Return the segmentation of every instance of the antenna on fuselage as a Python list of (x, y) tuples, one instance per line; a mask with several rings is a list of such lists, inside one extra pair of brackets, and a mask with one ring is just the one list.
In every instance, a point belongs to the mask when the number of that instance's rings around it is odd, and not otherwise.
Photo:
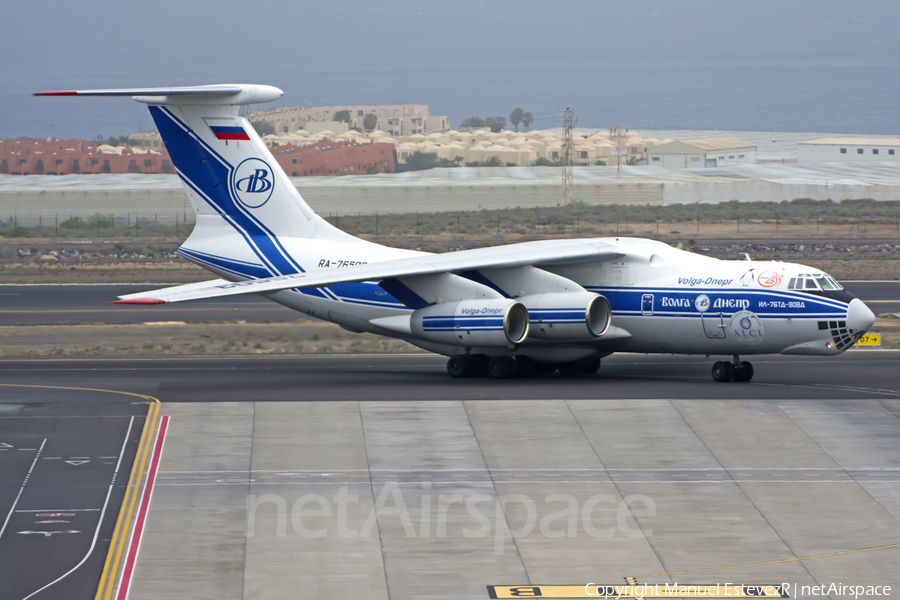
[(753, 261), (748, 253), (743, 253), (743, 257), (744, 256), (746, 261)]

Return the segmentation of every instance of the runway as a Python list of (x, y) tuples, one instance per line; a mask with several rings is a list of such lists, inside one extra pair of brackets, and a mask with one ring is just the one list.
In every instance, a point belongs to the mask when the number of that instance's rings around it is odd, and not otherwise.
[(225, 322), (236, 320), (251, 322), (276, 322), (293, 321), (300, 317), (299, 313), (255, 295), (157, 306), (115, 305), (109, 304), (121, 295), (163, 288), (166, 284), (97, 284), (93, 285), (0, 285), (0, 326), (21, 325), (86, 324), (100, 322), (106, 324), (136, 324), (162, 321)]
[[(618, 584), (633, 576), (641, 583), (855, 583), (900, 586), (900, 517), (900, 386), (896, 377), (900, 352), (853, 350), (835, 358), (763, 357), (755, 359), (754, 382), (718, 384), (709, 379), (710, 360), (699, 357), (616, 355), (605, 359), (598, 375), (567, 379), (554, 375), (525, 380), (453, 380), (444, 373), (445, 358), (428, 355), (169, 357), (0, 360), (1, 382), (109, 389), (158, 397), (171, 422), (131, 588), (131, 600), (196, 597), (274, 599), (298, 594), (325, 599), (353, 596), (380, 600), (418, 598), (488, 598), (487, 585)], [(147, 411), (131, 397), (81, 392), (25, 395), (0, 386), (0, 414), (19, 416), (107, 411), (122, 419)], [(19, 491), (26, 461), (18, 457), (14, 467), (0, 469), (0, 508), (9, 505), (10, 490)], [(71, 487), (95, 500), (110, 476), (107, 470), (88, 482), (59, 479), (56, 498)], [(71, 562), (84, 550), (60, 548), (41, 576), (46, 580), (63, 560)], [(23, 559), (0, 541), (0, 582), (8, 579), (7, 565)], [(67, 597), (84, 598), (102, 560), (99, 546), (92, 571), (82, 567), (87, 583)], [(0, 432), (19, 432), (30, 422), (23, 418)], [(73, 448), (67, 452), (84, 458), (98, 452)], [(50, 435), (35, 430), (28, 447)], [(114, 440), (112, 428), (92, 443)], [(37, 526), (16, 521), (16, 531)]]
[[(293, 321), (300, 317), (298, 313), (255, 295), (157, 306), (109, 305), (120, 295), (167, 287), (163, 285), (98, 284), (94, 285), (0, 285), (0, 325), (48, 325), (60, 323), (73, 324), (102, 322), (108, 324), (129, 324), (159, 321), (220, 321), (242, 320), (248, 322), (278, 322)], [(842, 283), (853, 294), (867, 302), (876, 314), (900, 312), (900, 281), (853, 281)]]

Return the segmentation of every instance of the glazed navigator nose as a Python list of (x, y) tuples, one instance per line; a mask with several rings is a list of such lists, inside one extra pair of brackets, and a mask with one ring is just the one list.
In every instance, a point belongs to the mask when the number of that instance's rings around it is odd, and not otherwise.
[(871, 328), (874, 323), (876, 318), (874, 314), (861, 300), (855, 298), (848, 304), (847, 325), (848, 329), (860, 332), (864, 332)]

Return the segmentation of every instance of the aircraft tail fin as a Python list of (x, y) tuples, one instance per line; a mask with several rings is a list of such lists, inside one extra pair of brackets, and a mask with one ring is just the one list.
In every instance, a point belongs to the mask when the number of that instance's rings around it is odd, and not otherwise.
[[(238, 231), (251, 246), (279, 246), (278, 237), (299, 237), (349, 241), (356, 239), (330, 225), (308, 206), (246, 117), (249, 104), (276, 100), (284, 94), (279, 88), (262, 85), (229, 84), (221, 85), (165, 88), (142, 88), (45, 92), (34, 95), (49, 96), (128, 96), (147, 105), (198, 218), (197, 227), (221, 228), (221, 219)], [(273, 248), (260, 248), (266, 252)]]

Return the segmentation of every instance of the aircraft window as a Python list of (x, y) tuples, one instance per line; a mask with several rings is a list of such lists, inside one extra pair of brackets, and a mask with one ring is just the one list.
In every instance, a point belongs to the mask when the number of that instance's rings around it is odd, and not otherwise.
[(788, 289), (791, 290), (795, 289), (795, 285), (797, 280), (796, 278), (791, 278), (789, 283), (788, 285)]
[(825, 275), (826, 279), (832, 284), (833, 288), (837, 290), (841, 290), (843, 289), (841, 285), (833, 278), (831, 276)]
[(835, 288), (828, 279), (823, 276), (817, 276), (816, 279), (817, 283), (821, 286), (823, 290), (831, 290)]
[(805, 289), (818, 289), (818, 287), (814, 279), (806, 279), (805, 284)]

